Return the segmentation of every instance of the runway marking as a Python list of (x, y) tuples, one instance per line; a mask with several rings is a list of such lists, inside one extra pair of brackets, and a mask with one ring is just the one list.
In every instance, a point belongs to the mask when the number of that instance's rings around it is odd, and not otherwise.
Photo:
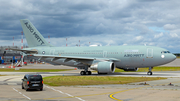
[(10, 80), (15, 78), (10, 78), (5, 80), (3, 81), (5, 82), (7, 81)]
[(65, 93), (59, 90), (57, 90), (51, 87), (47, 86), (44, 87), (46, 87), (53, 90), (61, 93), (64, 94), (68, 95), (70, 97), (63, 97), (49, 98), (44, 98), (47, 99), (54, 99), (67, 98), (76, 98), (82, 101), (86, 101), (78, 97), (82, 97), (91, 96), (102, 95), (112, 93), (114, 92), (110, 92), (97, 94), (83, 95), (77, 96), (73, 96), (67, 93)]
[[(121, 91), (115, 92), (109, 95), (110, 98), (117, 101), (124, 101), (119, 99), (118, 99), (114, 97), (114, 95), (120, 93), (132, 90), (137, 89), (145, 88), (150, 87), (152, 87), (149, 85), (147, 86), (135, 88), (130, 89)], [(168, 83), (165, 83), (161, 84), (153, 85), (153, 86), (157, 86), (165, 84), (170, 84)], [(175, 81), (177, 82), (173, 82), (171, 83), (176, 83), (180, 82), (180, 81)]]
[[(81, 101), (86, 101), (78, 97), (76, 97), (70, 94), (62, 92), (63, 91), (57, 90), (54, 88), (48, 86), (44, 86), (46, 87), (53, 90), (62, 94), (67, 94), (65, 95), (70, 96), (66, 98), (75, 98)], [(47, 99), (58, 99), (56, 98), (44, 98)], [(60, 98), (59, 96), (58, 98)], [(61, 96), (61, 98), (62, 98), (62, 97)]]
[(30, 100), (32, 99), (28, 97), (20, 92), (14, 88), (13, 89), (13, 90), (24, 96), (26, 98)]
[(151, 87), (149, 86), (144, 86), (146, 87), (141, 87), (129, 89), (120, 91), (115, 92), (109, 95), (110, 98), (117, 101), (124, 101), (119, 99), (118, 99), (114, 97), (114, 95), (119, 93), (128, 91), (136, 89), (146, 88), (147, 87)]
[[(86, 95), (74, 96), (76, 98), (83, 97), (92, 96), (103, 95), (111, 93), (114, 93), (112, 92), (108, 92), (106, 93), (94, 94)], [(46, 98), (49, 99), (54, 99), (67, 98), (73, 98), (71, 97), (57, 97), (55, 98)]]

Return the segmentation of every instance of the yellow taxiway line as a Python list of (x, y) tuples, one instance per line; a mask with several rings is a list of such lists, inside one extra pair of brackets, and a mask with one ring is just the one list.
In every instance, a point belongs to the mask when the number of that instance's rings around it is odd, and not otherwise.
[[(147, 86), (141, 87), (129, 89), (121, 91), (118, 91), (113, 93), (109, 95), (110, 98), (117, 101), (124, 101), (119, 99), (118, 99), (114, 97), (112, 97), (116, 94), (123, 92), (130, 91), (131, 90), (144, 88), (151, 87), (149, 85)], [(155, 85), (153, 86), (164, 85), (162, 84), (157, 84), (159, 85)], [(177, 81), (175, 82), (172, 83), (176, 83), (180, 82), (180, 81)], [(167, 84), (169, 83), (165, 83), (163, 84)]]
[(141, 87), (129, 89), (120, 91), (115, 92), (109, 95), (110, 98), (117, 101), (124, 101), (119, 99), (118, 99), (114, 97), (114, 95), (119, 93), (128, 91), (136, 89), (142, 89), (140, 88), (150, 87), (148, 86), (144, 86), (146, 87)]

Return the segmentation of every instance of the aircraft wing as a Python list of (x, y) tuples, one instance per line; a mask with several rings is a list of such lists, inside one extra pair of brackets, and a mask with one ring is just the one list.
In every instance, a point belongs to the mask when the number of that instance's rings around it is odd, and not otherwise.
[(39, 59), (44, 58), (52, 58), (52, 60), (63, 59), (65, 59), (65, 62), (72, 60), (79, 62), (82, 62), (84, 64), (91, 65), (92, 61), (96, 60), (101, 61), (106, 61), (119, 62), (120, 60), (119, 59), (111, 58), (103, 58), (89, 57), (85, 57), (71, 56), (64, 56), (52, 55), (48, 55), (36, 54), (31, 55), (33, 56), (41, 58)]

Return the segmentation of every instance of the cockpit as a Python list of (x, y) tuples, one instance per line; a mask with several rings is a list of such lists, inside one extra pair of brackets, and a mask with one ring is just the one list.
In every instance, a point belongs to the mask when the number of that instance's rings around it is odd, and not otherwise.
[(171, 53), (168, 51), (163, 51), (160, 53)]

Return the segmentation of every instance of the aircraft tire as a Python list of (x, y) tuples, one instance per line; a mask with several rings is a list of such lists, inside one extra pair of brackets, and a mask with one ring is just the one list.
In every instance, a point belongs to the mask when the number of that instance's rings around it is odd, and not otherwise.
[(85, 71), (81, 71), (80, 74), (82, 75), (86, 75), (86, 72)]
[(91, 75), (93, 73), (91, 71), (87, 71), (86, 74), (87, 75)]
[(146, 73), (148, 74), (146, 75), (152, 75), (152, 72), (150, 71)]
[(91, 73), (93, 72), (89, 71), (89, 75), (93, 74)]

